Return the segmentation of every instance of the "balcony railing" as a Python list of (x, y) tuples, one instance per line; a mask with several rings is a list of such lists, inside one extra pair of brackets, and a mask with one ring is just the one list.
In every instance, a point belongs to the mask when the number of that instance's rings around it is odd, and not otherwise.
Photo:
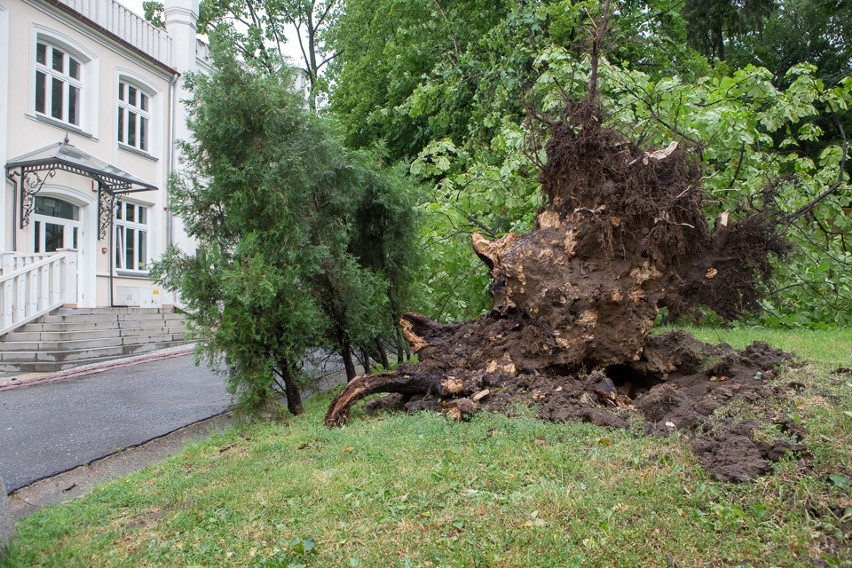
[(165, 30), (152, 25), (136, 14), (114, 0), (57, 0), (62, 4), (73, 10), (112, 34), (167, 66), (171, 66), (171, 39)]
[(66, 250), (48, 254), (24, 254), (6, 253), (0, 254), (2, 261), (2, 272), (0, 272), (0, 336), (66, 304), (77, 304), (77, 250)]

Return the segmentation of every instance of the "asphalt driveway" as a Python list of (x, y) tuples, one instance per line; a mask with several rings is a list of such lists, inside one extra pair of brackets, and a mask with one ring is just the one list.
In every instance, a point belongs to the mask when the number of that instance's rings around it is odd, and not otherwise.
[(223, 412), (230, 406), (231, 398), (224, 388), (224, 380), (205, 367), (195, 367), (191, 354), (176, 357), (143, 362), (111, 369), (95, 374), (14, 388), (0, 392), (0, 471), (9, 492), (38, 480), (90, 462), (131, 446), (138, 445), (187, 425)]

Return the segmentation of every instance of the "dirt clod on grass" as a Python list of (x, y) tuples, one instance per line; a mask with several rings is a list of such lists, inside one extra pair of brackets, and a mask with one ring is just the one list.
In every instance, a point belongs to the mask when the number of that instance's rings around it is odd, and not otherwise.
[[(785, 391), (774, 381), (776, 368), (788, 356), (760, 342), (738, 352), (726, 345), (707, 346), (685, 333), (651, 334), (655, 319), (663, 306), (673, 313), (685, 313), (699, 306), (708, 306), (724, 317), (735, 317), (757, 306), (759, 280), (771, 274), (770, 255), (783, 255), (787, 244), (775, 234), (771, 209), (723, 212), (715, 223), (708, 223), (697, 168), (676, 141), (661, 149), (646, 152), (603, 124), (601, 107), (588, 101), (568, 103), (560, 121), (552, 125), (546, 163), (539, 177), (547, 205), (538, 212), (534, 227), (524, 235), (510, 233), (494, 241), (473, 233), (473, 250), (490, 270), (492, 310), (475, 321), (442, 325), (416, 313), (403, 314), (400, 322), (404, 336), (421, 362), (389, 372), (355, 378), (330, 405), (325, 419), (329, 427), (343, 423), (355, 401), (383, 391), (400, 395), (386, 402), (410, 410), (435, 409), (459, 421), (479, 409), (511, 413), (520, 404), (536, 407), (539, 418), (555, 421), (582, 420), (609, 427), (624, 427), (639, 416), (648, 435), (664, 435), (676, 431), (700, 434), (715, 410), (733, 400), (755, 401)], [(743, 480), (766, 469), (751, 466), (735, 471), (729, 465), (737, 451), (707, 442), (697, 454), (708, 471), (719, 479)], [(731, 441), (754, 438), (745, 428), (732, 425)], [(776, 455), (759, 449), (740, 452), (751, 463), (757, 451), (764, 461)], [(712, 435), (724, 438), (725, 430), (717, 426)]]
[(706, 471), (710, 473), (717, 480), (739, 482), (748, 481), (771, 470), (771, 463), (780, 459), (789, 453), (802, 453), (803, 446), (779, 439), (768, 441), (756, 440), (754, 433), (757, 425), (750, 420), (735, 424), (727, 423), (721, 425), (709, 433), (695, 437), (691, 443), (693, 451)]

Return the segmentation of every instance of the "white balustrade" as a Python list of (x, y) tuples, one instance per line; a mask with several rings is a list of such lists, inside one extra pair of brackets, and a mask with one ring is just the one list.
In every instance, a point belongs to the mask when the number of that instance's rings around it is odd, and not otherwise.
[(136, 14), (114, 0), (58, 0), (63, 4), (117, 37), (171, 68), (171, 40), (165, 30), (152, 25)]
[(61, 249), (55, 253), (43, 254), (26, 254), (2, 253), (2, 274), (0, 274), (0, 336), (66, 304), (77, 304), (77, 250)]

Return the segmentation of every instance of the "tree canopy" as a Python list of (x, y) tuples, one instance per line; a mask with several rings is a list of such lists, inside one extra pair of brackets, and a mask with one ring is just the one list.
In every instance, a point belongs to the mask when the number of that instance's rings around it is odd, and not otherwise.
[[(468, 250), (472, 231), (492, 237), (527, 228), (541, 205), (537, 176), (544, 159), (545, 126), (568, 94), (579, 98), (588, 82), (590, 42), (604, 4), (612, 5), (608, 28), (601, 42), (600, 96), (610, 124), (638, 143), (665, 144), (675, 139), (688, 148), (716, 197), (706, 205), (709, 220), (737, 204), (772, 197), (792, 218), (778, 222), (798, 247), (768, 287), (762, 321), (811, 324), (848, 322), (852, 305), (850, 282), (848, 161), (844, 161), (850, 102), (849, 57), (850, 35), (843, 6), (802, 0), (746, 3), (657, 0), (652, 2), (543, 0), (501, 3), (483, 13), (475, 2), (421, 2), (404, 14), (395, 0), (349, 0), (327, 40), (342, 54), (329, 70), (334, 82), (330, 105), (352, 145), (387, 144), (390, 155), (409, 162), (411, 175), (433, 187), (420, 197), (426, 220), (421, 239), (432, 268), (419, 276), (420, 310), (444, 321), (469, 318), (488, 309), (486, 273)], [(833, 190), (801, 216), (794, 213), (833, 186)], [(796, 29), (808, 34), (806, 43), (795, 37)], [(805, 64), (810, 58), (824, 68)]]

